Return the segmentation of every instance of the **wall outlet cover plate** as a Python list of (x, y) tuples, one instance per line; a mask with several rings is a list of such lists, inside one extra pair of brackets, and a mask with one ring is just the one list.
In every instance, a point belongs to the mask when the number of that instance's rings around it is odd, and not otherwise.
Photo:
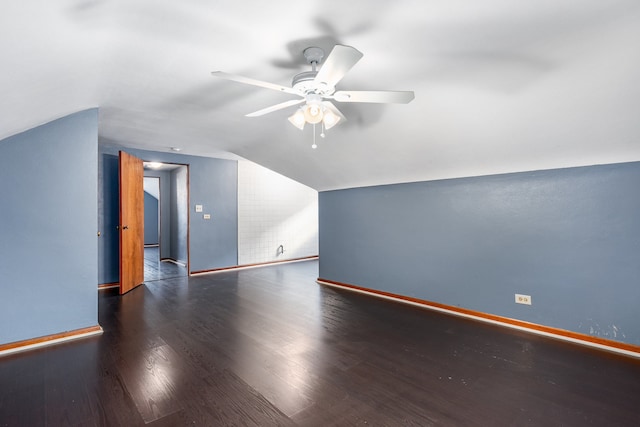
[(531, 296), (527, 295), (519, 294), (515, 294), (515, 302), (519, 304), (532, 305), (532, 303)]

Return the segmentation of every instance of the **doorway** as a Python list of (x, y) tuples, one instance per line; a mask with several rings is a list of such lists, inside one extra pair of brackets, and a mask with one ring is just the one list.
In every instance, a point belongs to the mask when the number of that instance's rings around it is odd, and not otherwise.
[(144, 244), (144, 282), (188, 276), (189, 255), (188, 250), (188, 205), (188, 165), (151, 162), (144, 162), (145, 233)]

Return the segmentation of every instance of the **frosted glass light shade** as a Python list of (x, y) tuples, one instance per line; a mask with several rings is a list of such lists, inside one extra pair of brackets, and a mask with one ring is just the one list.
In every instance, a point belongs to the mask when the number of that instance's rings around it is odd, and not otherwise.
[(304, 128), (305, 122), (305, 115), (302, 109), (298, 109), (293, 115), (288, 118), (289, 121), (295, 126), (301, 130), (305, 129)]
[(336, 125), (341, 119), (340, 117), (329, 110), (326, 110), (324, 113), (323, 123), (324, 122), (325, 129), (330, 129)]
[(316, 124), (323, 120), (323, 115), (322, 108), (319, 104), (311, 103), (304, 107), (304, 116), (305, 120), (309, 123)]

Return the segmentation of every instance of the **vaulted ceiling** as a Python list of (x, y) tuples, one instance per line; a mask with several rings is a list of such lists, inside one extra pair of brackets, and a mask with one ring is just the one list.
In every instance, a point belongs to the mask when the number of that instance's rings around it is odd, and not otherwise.
[[(0, 139), (87, 107), (100, 107), (100, 141), (161, 152), (179, 146), (185, 154), (230, 158), (246, 158), (318, 190), (640, 160), (640, 3), (636, 0), (543, 0), (524, 2), (504, 0), (320, 1), (90, 0), (5, 0), (0, 7)], [(329, 52), (334, 44), (351, 45), (365, 55), (338, 85), (339, 89), (414, 90), (416, 99), (407, 105), (337, 104), (349, 120), (328, 131), (313, 150), (311, 126), (300, 132), (286, 120), (296, 107), (250, 119), (245, 114), (291, 99), (292, 95), (213, 78), (209, 72), (220, 70), (288, 86), (294, 74), (309, 69), (301, 53), (308, 46), (318, 46)]]

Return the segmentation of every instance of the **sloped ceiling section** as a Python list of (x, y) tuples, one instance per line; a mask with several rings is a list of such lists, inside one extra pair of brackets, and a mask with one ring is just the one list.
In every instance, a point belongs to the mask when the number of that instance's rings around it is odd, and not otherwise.
[[(378, 1), (265, 1), (73, 0), (5, 0), (0, 15), (0, 139), (86, 107), (100, 107), (100, 141), (162, 152), (180, 146), (182, 153), (227, 158), (246, 158), (318, 190), (530, 170), (640, 160), (640, 3), (635, 0), (542, 0), (533, 2), (454, 0)], [(301, 54), (305, 47), (320, 46), (328, 52), (335, 43), (355, 46), (365, 56), (337, 86), (343, 90), (414, 90), (417, 98), (408, 105), (339, 104), (348, 121), (326, 132), (317, 149), (311, 149), (313, 135), (310, 125), (302, 132), (286, 121), (295, 107), (252, 119), (243, 115), (291, 99), (290, 95), (213, 78), (210, 71), (221, 70), (287, 86), (296, 73), (310, 69)]]

